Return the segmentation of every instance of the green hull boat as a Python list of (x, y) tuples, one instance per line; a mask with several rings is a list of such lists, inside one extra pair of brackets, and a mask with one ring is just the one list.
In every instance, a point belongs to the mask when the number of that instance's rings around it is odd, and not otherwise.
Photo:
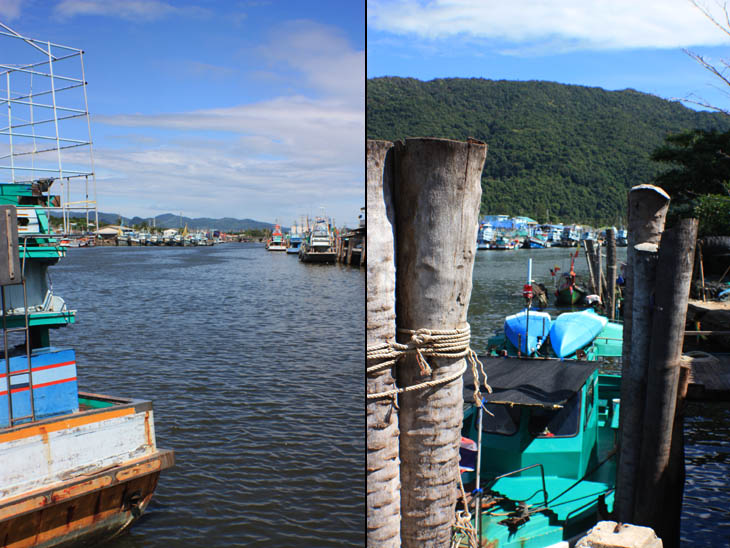
[[(537, 359), (509, 359), (494, 358), (484, 360), (488, 381), (494, 392), (485, 396), (482, 416), (480, 482), (476, 491), (476, 471), (463, 471), (462, 480), (468, 492), (474, 490), (470, 508), (472, 533), (480, 539), (483, 546), (534, 548), (545, 547), (565, 542), (586, 531), (613, 510), (616, 470), (615, 451), (618, 428), (620, 379), (617, 375), (599, 374), (596, 363)], [(479, 440), (479, 408), (474, 405), (465, 411), (462, 436), (471, 440)], [(477, 501), (481, 503), (478, 521), (476, 517)], [(460, 544), (467, 547), (466, 538)]]

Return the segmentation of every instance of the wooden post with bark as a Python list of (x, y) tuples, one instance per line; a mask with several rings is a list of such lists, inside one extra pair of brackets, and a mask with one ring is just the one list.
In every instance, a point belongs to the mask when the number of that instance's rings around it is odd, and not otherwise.
[(591, 240), (583, 240), (582, 242), (586, 258), (586, 261), (589, 274), (589, 286), (592, 294), (598, 294), (597, 287), (598, 289), (598, 275), (595, 270), (595, 263), (593, 255), (594, 253), (594, 242)]
[(612, 228), (607, 230), (606, 235), (607, 263), (606, 271), (607, 271), (607, 305), (609, 312), (609, 318), (611, 321), (615, 320), (616, 304), (616, 290), (617, 268), (615, 229)]
[[(371, 255), (367, 263), (367, 304), (366, 337), (368, 350), (395, 340), (395, 280), (394, 215), (392, 188), (392, 143), (385, 141), (373, 141), (367, 140), (367, 214), (369, 226), (366, 237), (367, 245)], [(389, 548), (400, 546), (400, 510), (399, 435), (398, 414), (394, 397), (367, 399), (367, 545)], [(381, 394), (395, 389), (395, 378), (392, 366), (367, 374), (367, 394)], [(378, 366), (384, 360), (367, 358), (367, 368)]]
[(679, 546), (679, 537), (670, 535), (678, 517), (665, 510), (665, 504), (672, 506), (671, 501), (677, 492), (669, 489), (668, 470), (671, 451), (687, 307), (692, 276), (698, 221), (694, 219), (683, 219), (676, 228), (665, 231), (661, 239), (657, 269), (654, 312), (651, 333), (651, 344), (645, 406), (643, 417), (643, 436), (635, 506), (635, 523), (651, 526), (664, 541), (664, 546)]
[(628, 240), (624, 316), (620, 421), (620, 441), (615, 502), (616, 520), (629, 523), (633, 522), (636, 484), (640, 457), (647, 372), (649, 356), (649, 334), (651, 330), (653, 280), (656, 270), (657, 251), (669, 204), (669, 196), (661, 188), (650, 185), (637, 185), (628, 192)]
[[(481, 192), (481, 175), (487, 151), (486, 145), (478, 141), (461, 142), (439, 139), (410, 139), (396, 145), (397, 272), (397, 329), (455, 330), (465, 328), (471, 292)], [(401, 540), (404, 547), (449, 547), (458, 486), (458, 456), (463, 410), (463, 379), (457, 374), (467, 366), (464, 358), (428, 357), (432, 375), (424, 374), (415, 355), (409, 354), (399, 361), (397, 372), (399, 386), (404, 387), (457, 377), (453, 380), (431, 388), (402, 393), (400, 397), (401, 520)], [(408, 336), (399, 335), (399, 342), (407, 342)]]

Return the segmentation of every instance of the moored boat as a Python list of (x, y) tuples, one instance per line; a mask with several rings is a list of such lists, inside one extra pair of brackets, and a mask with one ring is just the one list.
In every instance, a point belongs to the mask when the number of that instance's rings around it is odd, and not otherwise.
[(571, 306), (580, 303), (588, 293), (586, 289), (581, 285), (579, 276), (575, 273), (574, 262), (578, 254), (578, 250), (574, 255), (571, 255), (571, 260), (570, 271), (567, 273), (558, 274), (557, 271), (551, 271), (553, 276), (558, 276), (556, 283), (556, 304), (563, 305)]
[(302, 241), (303, 231), (303, 227), (299, 225), (298, 226), (295, 221), (292, 226), (288, 235), (287, 240), (286, 252), (289, 254), (298, 254), (300, 246)]
[(328, 222), (325, 217), (317, 217), (314, 222), (313, 227), (303, 239), (299, 249), (299, 258), (302, 262), (313, 263), (333, 263), (336, 259), (336, 252), (334, 248), (334, 239)]
[(283, 236), (280, 225), (276, 224), (271, 237), (267, 242), (266, 249), (270, 251), (286, 251), (287, 247), (286, 243)]
[[(65, 255), (65, 249), (50, 233), (47, 213), (44, 207), (48, 200), (34, 183), (0, 184), (0, 214), (8, 221), (0, 224), (0, 242), (4, 241), (11, 252), (0, 255), (0, 292), (2, 296), (3, 358), (0, 362), (0, 467), (0, 533), (4, 546), (35, 546), (52, 547), (101, 543), (121, 533), (137, 520), (150, 502), (161, 471), (173, 465), (174, 452), (157, 448), (155, 439), (153, 410), (150, 402), (78, 392), (75, 350), (51, 346), (49, 330), (75, 323), (75, 314), (48, 284), (47, 269)], [(16, 207), (24, 216), (38, 219), (32, 230), (16, 226)], [(17, 331), (25, 335), (25, 343), (10, 348), (7, 336)]]
[(469, 525), (480, 546), (521, 547), (567, 546), (569, 541), (591, 527), (613, 509), (616, 470), (615, 453), (619, 414), (620, 379), (617, 375), (598, 374), (597, 364), (533, 359), (485, 359), (484, 366), (492, 393), (483, 395), (483, 412), (474, 404), (464, 414), (462, 433), (462, 453), (466, 458), (471, 440), (481, 440), (477, 459), (463, 467), (462, 480), (468, 493), (475, 487), (470, 505), (480, 507), (470, 509), (471, 521)]

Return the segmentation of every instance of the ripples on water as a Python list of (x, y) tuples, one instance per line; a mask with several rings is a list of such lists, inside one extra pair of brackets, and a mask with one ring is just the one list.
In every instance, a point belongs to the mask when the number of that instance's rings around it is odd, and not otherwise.
[[(688, 406), (685, 427), (686, 478), (681, 528), (682, 546), (713, 547), (730, 546), (730, 423), (730, 404), (693, 403)], [(569, 249), (556, 248), (544, 250), (478, 251), (474, 267), (473, 288), (469, 310), (469, 319), (472, 335), (472, 346), (479, 354), (486, 351), (488, 339), (502, 329), (505, 316), (523, 309), (522, 287), (527, 277), (527, 258), (533, 258), (533, 280), (544, 283), (548, 290), (554, 287), (554, 280), (549, 271), (557, 265), (563, 273), (570, 269)], [(586, 255), (581, 251), (575, 261), (576, 272), (587, 277)], [(618, 261), (625, 260), (625, 248), (618, 248)], [(553, 318), (561, 311), (554, 308), (547, 308)], [(555, 302), (552, 294), (550, 302)]]
[(153, 400), (158, 446), (176, 450), (176, 466), (164, 472), (150, 507), (128, 535), (109, 545), (113, 548), (192, 546), (363, 546), (365, 537), (364, 441), (365, 431), (363, 396), (365, 281), (364, 271), (336, 265), (307, 265), (284, 253), (269, 253), (259, 244), (227, 244), (203, 248), (117, 248), (75, 249), (50, 271), (54, 289), (77, 314), (77, 324), (51, 333), (52, 344), (76, 348), (81, 390)]

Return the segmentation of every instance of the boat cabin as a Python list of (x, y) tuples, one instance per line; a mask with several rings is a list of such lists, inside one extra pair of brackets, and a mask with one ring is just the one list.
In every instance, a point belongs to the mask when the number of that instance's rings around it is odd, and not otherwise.
[[(485, 359), (485, 368), (492, 394), (484, 394), (480, 483), (484, 497), (492, 505), (481, 517), (483, 530), (489, 542), (497, 540), (500, 547), (529, 545), (537, 538), (559, 542), (594, 524), (600, 510), (612, 508), (615, 479), (615, 460), (611, 455), (616, 443), (620, 391), (618, 377), (599, 374), (597, 364), (593, 362), (500, 358)], [(479, 440), (479, 414), (476, 405), (465, 412), (462, 436), (471, 440)], [(476, 471), (465, 471), (461, 477), (469, 490), (475, 485)]]

